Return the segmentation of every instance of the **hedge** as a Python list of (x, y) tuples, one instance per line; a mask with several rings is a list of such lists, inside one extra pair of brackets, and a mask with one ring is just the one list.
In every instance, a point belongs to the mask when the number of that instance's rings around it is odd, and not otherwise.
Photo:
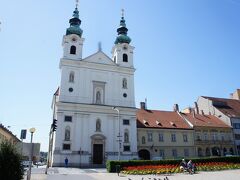
[[(180, 164), (181, 160), (129, 160), (127, 161), (107, 161), (106, 163), (106, 167), (108, 172), (116, 172), (116, 165), (120, 165), (121, 169), (122, 169), (125, 167), (133, 166), (150, 165), (162, 165), (166, 164), (171, 165), (175, 165)], [(216, 157), (198, 158), (191, 158), (194, 163), (198, 163), (215, 162), (227, 162), (236, 163), (240, 163), (240, 157), (238, 156), (234, 156), (230, 157)], [(187, 161), (190, 159), (184, 159)]]

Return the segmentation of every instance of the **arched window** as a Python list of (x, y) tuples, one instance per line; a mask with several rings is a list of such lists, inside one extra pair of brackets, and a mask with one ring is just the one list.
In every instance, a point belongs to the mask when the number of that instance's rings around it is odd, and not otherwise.
[(101, 132), (101, 122), (99, 118), (96, 122), (96, 132)]
[(122, 88), (127, 89), (127, 79), (125, 78), (123, 78), (122, 83)]
[(129, 134), (127, 130), (125, 130), (124, 135), (124, 142), (127, 143), (129, 142)]
[(71, 46), (70, 50), (70, 54), (76, 54), (76, 46)]
[(74, 82), (74, 72), (70, 72), (69, 77), (69, 82)]
[(70, 127), (68, 125), (65, 129), (65, 141), (70, 141)]
[(101, 104), (101, 93), (102, 92), (98, 91), (96, 93), (96, 104)]
[(127, 54), (123, 54), (123, 62), (128, 62), (128, 55)]
[(146, 140), (145, 142), (145, 136), (142, 136), (142, 144), (145, 144)]

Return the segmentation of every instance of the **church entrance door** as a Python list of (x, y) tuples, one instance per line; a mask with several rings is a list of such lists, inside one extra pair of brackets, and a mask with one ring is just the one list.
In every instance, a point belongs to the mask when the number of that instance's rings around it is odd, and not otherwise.
[(103, 164), (103, 144), (93, 144), (93, 164)]

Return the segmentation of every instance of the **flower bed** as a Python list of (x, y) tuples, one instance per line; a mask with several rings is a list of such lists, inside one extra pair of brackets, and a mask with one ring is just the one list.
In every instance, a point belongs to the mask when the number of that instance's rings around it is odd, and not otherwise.
[[(146, 174), (164, 174), (175, 173), (179, 173), (180, 171), (179, 165), (145, 165), (141, 166), (134, 166), (124, 167), (122, 171), (121, 172), (125, 174), (137, 174), (141, 175)], [(240, 163), (235, 163), (217, 162), (208, 162), (206, 163), (196, 163), (197, 171), (214, 171), (230, 169), (240, 169)]]

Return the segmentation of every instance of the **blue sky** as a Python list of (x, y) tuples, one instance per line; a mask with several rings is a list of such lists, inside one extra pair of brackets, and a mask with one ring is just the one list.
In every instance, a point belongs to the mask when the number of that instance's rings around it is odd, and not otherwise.
[[(116, 36), (116, 30), (119, 24), (121, 8), (125, 8), (125, 17), (132, 43), (135, 47), (134, 62), (136, 70), (135, 77), (135, 94), (137, 108), (140, 102), (147, 98), (148, 108), (153, 109), (172, 110), (173, 104), (178, 103), (181, 109), (191, 105), (201, 95), (221, 97), (228, 97), (236, 88), (240, 88), (239, 80), (240, 54), (240, 0), (140, 0), (80, 0), (79, 12), (82, 22), (83, 36), (85, 40), (83, 50), (83, 56), (85, 57), (97, 51), (98, 41), (102, 41), (102, 50), (111, 57), (111, 49)], [(75, 7), (75, 0), (43, 0), (39, 1), (31, 0), (14, 0), (8, 1), (0, 0), (0, 19), (1, 23), (0, 40), (0, 81), (1, 85), (0, 98), (0, 122), (7, 126), (11, 126), (10, 130), (19, 137), (21, 129), (35, 127), (37, 130), (34, 136), (34, 141), (40, 142), (42, 151), (47, 149), (49, 127), (52, 121), (51, 102), (53, 94), (59, 84), (60, 76), (58, 65), (63, 52), (61, 47), (62, 37), (69, 26), (68, 22)], [(30, 134), (26, 141), (29, 141)]]

